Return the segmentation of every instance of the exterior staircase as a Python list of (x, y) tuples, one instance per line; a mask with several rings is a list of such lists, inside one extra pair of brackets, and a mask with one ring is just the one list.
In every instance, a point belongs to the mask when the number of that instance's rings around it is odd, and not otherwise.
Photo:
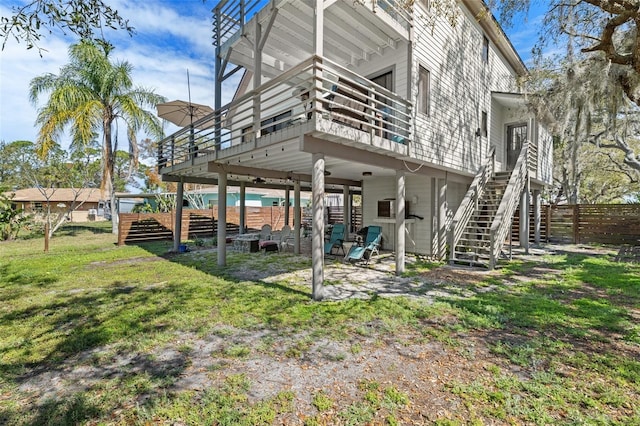
[(511, 173), (509, 172), (500, 172), (494, 174), (493, 178), (487, 182), (482, 195), (478, 198), (477, 207), (463, 230), (462, 235), (453, 250), (453, 261), (460, 263), (467, 263), (473, 265), (489, 266), (491, 258), (491, 237), (490, 230), (501, 202), (506, 190)]
[(491, 269), (495, 267), (503, 246), (511, 228), (512, 220), (521, 198), (522, 191), (529, 191), (529, 144), (525, 142), (512, 172), (505, 172), (495, 173), (495, 150), (491, 150), (485, 162), (478, 172), (455, 214), (450, 227), (449, 237), (450, 263), (466, 263), (472, 265), (485, 266)]

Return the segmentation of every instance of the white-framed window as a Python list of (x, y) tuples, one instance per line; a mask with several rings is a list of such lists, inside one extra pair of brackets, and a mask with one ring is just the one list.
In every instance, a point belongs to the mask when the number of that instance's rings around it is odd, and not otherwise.
[(417, 102), (418, 112), (429, 117), (430, 113), (430, 71), (421, 65), (419, 66), (418, 85), (418, 93)]
[(484, 138), (488, 136), (488, 114), (486, 111), (482, 111), (481, 116), (481, 134)]
[(482, 53), (482, 58), (485, 63), (489, 63), (489, 39), (485, 36), (483, 36)]

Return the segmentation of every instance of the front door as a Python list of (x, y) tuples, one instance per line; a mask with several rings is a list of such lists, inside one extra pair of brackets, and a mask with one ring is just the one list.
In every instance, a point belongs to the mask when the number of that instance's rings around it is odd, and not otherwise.
[(507, 126), (507, 169), (512, 170), (514, 169), (519, 155), (524, 143), (527, 139), (528, 129), (527, 124), (518, 124), (516, 125), (511, 125)]

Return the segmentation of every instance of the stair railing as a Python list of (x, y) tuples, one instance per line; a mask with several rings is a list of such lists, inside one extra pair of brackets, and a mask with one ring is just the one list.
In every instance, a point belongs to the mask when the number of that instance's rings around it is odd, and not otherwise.
[(449, 236), (449, 249), (450, 253), (449, 258), (450, 262), (455, 261), (455, 248), (462, 236), (463, 232), (474, 212), (478, 207), (478, 203), (483, 194), (487, 184), (493, 177), (495, 170), (495, 147), (491, 147), (487, 156), (484, 162), (477, 173), (455, 214), (452, 221)]
[(522, 192), (524, 189), (528, 175), (528, 166), (529, 144), (527, 141), (523, 146), (511, 175), (498, 209), (491, 226), (490, 233), (490, 269), (494, 268), (507, 236), (511, 229), (511, 220), (518, 206)]

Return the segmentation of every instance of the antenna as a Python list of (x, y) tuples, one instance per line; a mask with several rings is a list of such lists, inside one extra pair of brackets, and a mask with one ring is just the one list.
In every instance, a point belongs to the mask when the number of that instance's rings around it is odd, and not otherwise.
[(193, 124), (193, 107), (191, 101), (190, 82), (190, 80), (189, 71), (187, 67), (186, 71), (187, 73), (188, 93), (188, 104), (190, 119), (190, 124)]

